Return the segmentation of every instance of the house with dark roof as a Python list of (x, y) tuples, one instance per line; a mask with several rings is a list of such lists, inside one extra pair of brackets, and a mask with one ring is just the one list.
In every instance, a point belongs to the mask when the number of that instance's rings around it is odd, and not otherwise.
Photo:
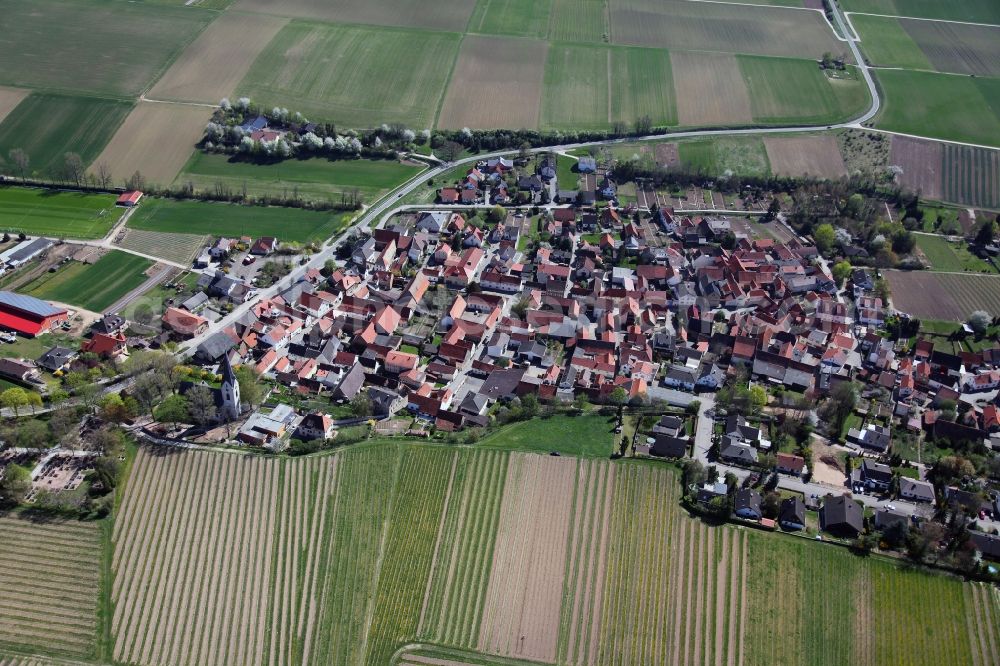
[(748, 465), (756, 464), (758, 460), (757, 450), (752, 447), (745, 444), (738, 443), (728, 437), (724, 439), (720, 452), (720, 457), (724, 460), (735, 464)]
[(761, 496), (759, 492), (750, 488), (745, 488), (737, 491), (735, 495), (734, 508), (734, 513), (739, 517), (750, 520), (758, 520), (762, 517), (761, 506)]
[(42, 354), (36, 361), (36, 365), (51, 372), (55, 372), (61, 370), (65, 371), (73, 360), (78, 356), (77, 352), (71, 349), (59, 346), (54, 346)]
[(846, 494), (838, 496), (827, 495), (820, 511), (820, 524), (822, 529), (840, 537), (851, 538), (857, 537), (862, 531), (864, 527), (862, 506)]
[(800, 530), (805, 528), (805, 523), (806, 509), (802, 500), (798, 496), (788, 498), (782, 501), (780, 505), (778, 519), (779, 525), (786, 530)]
[(889, 488), (892, 478), (892, 469), (887, 465), (875, 462), (865, 457), (858, 469), (859, 479), (867, 488), (881, 492), (886, 492)]
[(659, 434), (654, 436), (654, 441), (650, 446), (650, 451), (651, 455), (659, 457), (680, 458), (686, 456), (687, 450), (688, 440), (673, 436)]
[(969, 540), (973, 545), (982, 558), (984, 558), (996, 561), (1000, 561), (1000, 536), (998, 536), (972, 530), (969, 534)]
[(905, 477), (901, 477), (899, 481), (899, 496), (910, 501), (932, 503), (935, 501), (935, 493), (933, 485), (927, 481), (912, 479)]

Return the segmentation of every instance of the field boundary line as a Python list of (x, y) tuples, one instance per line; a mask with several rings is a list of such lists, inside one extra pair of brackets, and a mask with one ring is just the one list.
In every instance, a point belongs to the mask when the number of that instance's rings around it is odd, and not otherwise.
[[(1000, 28), (1000, 24), (983, 23), (948, 19), (939, 19), (922, 17), (904, 16), (897, 16), (866, 12), (844, 12), (845, 17), (849, 17), (852, 15), (860, 15), (894, 19), (898, 20), (903, 19), (907, 20), (957, 24), (983, 27)], [(703, 2), (716, 1), (718, 0), (687, 0), (690, 1)]]

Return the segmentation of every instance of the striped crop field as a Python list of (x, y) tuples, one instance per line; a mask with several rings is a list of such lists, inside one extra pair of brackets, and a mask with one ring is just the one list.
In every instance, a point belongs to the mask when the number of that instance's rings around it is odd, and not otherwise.
[(96, 648), (97, 614), (100, 580), (102, 537), (100, 524), (57, 521), (35, 522), (14, 517), (2, 517), (0, 523), (0, 649), (39, 650), (56, 655), (76, 657), (93, 657)]
[[(204, 451), (139, 450), (113, 533), (111, 655), (116, 662), (134, 664), (422, 666), (608, 666), (678, 664), (752, 665), (897, 664), (1000, 664), (1000, 596), (995, 588), (906, 569), (880, 556), (857, 557), (845, 549), (800, 538), (702, 522), (681, 510), (679, 480), (671, 467), (658, 463), (546, 455), (497, 447), (446, 446), (423, 442), (361, 445), (323, 456), (283, 459)], [(97, 631), (95, 613), (75, 655), (93, 660)], [(0, 550), (13, 569), (0, 569), (9, 585), (21, 565), (2, 538)], [(100, 576), (94, 566), (91, 606), (95, 608)], [(37, 618), (64, 617), (65, 612), (46, 608)], [(0, 519), (0, 538), (12, 533), (8, 519)], [(32, 647), (0, 642), (20, 654)]]
[(479, 612), (486, 592), (509, 455), (501, 451), (475, 451), (461, 450), (459, 454), (453, 480), (446, 495), (446, 502), (432, 567), (418, 625), (419, 639), (471, 648), (475, 647), (479, 633)]
[(90, 662), (84, 662), (37, 656), (26, 657), (20, 656), (8, 656), (0, 655), (0, 666), (90, 666)]

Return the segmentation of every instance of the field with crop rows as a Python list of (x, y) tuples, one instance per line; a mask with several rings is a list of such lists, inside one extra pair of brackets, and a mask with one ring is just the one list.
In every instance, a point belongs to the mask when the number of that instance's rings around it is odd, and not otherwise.
[(1000, 592), (993, 586), (981, 584), (965, 585), (965, 598), (967, 614), (969, 621), (973, 661), (974, 666), (983, 666), (1000, 663)]
[(265, 612), (272, 583), (271, 547), (277, 522), (278, 461), (259, 458), (163, 449), (139, 451), (115, 532), (113, 603), (114, 658), (121, 661), (163, 664), (205, 663), (250, 665), (264, 663)]
[(78, 523), (55, 520), (36, 522), (15, 517), (0, 517), (0, 650), (4, 647), (72, 657), (93, 657), (96, 647), (98, 601), (102, 555), (102, 525), (95, 523)]
[(945, 200), (970, 205), (991, 208), (1000, 208), (1000, 151), (945, 144), (943, 150), (943, 192)]
[(197, 254), (209, 241), (209, 237), (205, 235), (169, 233), (132, 229), (126, 229), (124, 239), (115, 242), (117, 246), (183, 264), (191, 264)]
[(73, 262), (65, 264), (54, 273), (46, 273), (22, 288), (25, 292), (38, 298), (74, 305), (99, 314), (130, 291), (141, 285), (146, 279), (145, 272), (154, 264), (150, 260), (117, 250), (110, 250), (93, 264)]
[(0, 192), (0, 231), (17, 232), (59, 238), (94, 239), (104, 237), (120, 217), (122, 209), (114, 208), (115, 199), (112, 195), (94, 194), (84, 194), (77, 192), (15, 187), (1, 187)]
[(916, 17), (922, 18), (996, 24), (1000, 24), (1000, 6), (993, 0), (951, 0), (944, 2), (937, 0), (844, 0), (840, 3), (844, 11)]
[(1000, 276), (923, 272), (885, 271), (883, 274), (889, 285), (895, 309), (921, 319), (944, 321), (965, 321), (971, 313), (977, 310), (1000, 313)]
[(479, 613), (486, 591), (508, 462), (508, 453), (500, 451), (460, 451), (457, 464), (447, 497), (442, 524), (427, 585), (427, 592), (421, 609), (417, 635), (418, 639), (475, 649), (479, 633)]

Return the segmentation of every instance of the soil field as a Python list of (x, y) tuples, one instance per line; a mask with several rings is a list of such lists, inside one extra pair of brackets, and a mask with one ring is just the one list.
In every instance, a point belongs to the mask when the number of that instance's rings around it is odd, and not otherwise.
[(104, 237), (120, 217), (122, 210), (114, 206), (115, 199), (112, 195), (82, 194), (78, 192), (48, 190), (7, 186), (0, 188), (0, 231), (23, 232), (29, 235), (38, 235), (59, 238), (95, 239)]
[(883, 69), (876, 72), (884, 92), (883, 105), (876, 122), (880, 128), (915, 135), (1000, 147), (1000, 79), (974, 78), (937, 73)]
[(1000, 24), (1000, 6), (993, 0), (952, 0), (948, 2), (937, 0), (844, 0), (840, 4), (845, 11), (900, 16), (994, 24)]
[(510, 458), (494, 552), (493, 564), (484, 604), (479, 640), (480, 651), (551, 662), (557, 657), (558, 629), (551, 620), (559, 618), (577, 461), (515, 452)]
[(772, 171), (777, 175), (794, 176), (807, 175), (820, 178), (836, 179), (848, 175), (836, 139), (831, 136), (816, 137), (766, 137), (764, 141)]
[(737, 5), (669, 0), (618, 0), (610, 4), (613, 42), (641, 46), (806, 58), (813, 59), (821, 57), (824, 52), (840, 53), (846, 50), (835, 38), (829, 26), (819, 12), (801, 10), (795, 11), (777, 7), (742, 7)]
[(238, 94), (249, 96), (266, 106), (277, 104), (321, 120), (331, 120), (348, 126), (373, 127), (382, 123), (403, 122), (420, 128), (431, 126), (458, 48), (459, 36), (451, 33), (324, 24), (293, 21), (282, 29), (262, 52), (238, 87)]
[(191, 264), (199, 252), (209, 241), (209, 237), (205, 235), (168, 233), (131, 229), (126, 229), (124, 238), (115, 242), (117, 246), (186, 265)]
[(903, 171), (896, 177), (902, 186), (916, 192), (920, 192), (924, 197), (939, 200), (944, 196), (942, 173), (944, 144), (937, 142), (923, 140), (900, 136), (893, 136), (891, 141), (890, 164), (898, 167)]
[(1000, 76), (1000, 26), (986, 26), (918, 20), (899, 19), (900, 24), (915, 41), (937, 71), (981, 76)]
[(114, 658), (122, 661), (166, 664), (199, 663), (252, 665), (264, 663), (265, 600), (273, 578), (269, 553), (275, 529), (279, 463), (274, 460), (201, 452), (141, 449), (135, 461), (136, 477), (128, 486), (120, 521), (115, 526), (114, 568), (116, 576), (112, 596), (115, 607), (112, 627), (115, 635)]
[(0, 647), (72, 657), (89, 658), (96, 656), (98, 598), (101, 574), (102, 528), (100, 523), (69, 522), (56, 519), (35, 521), (12, 517), (0, 517), (0, 585), (3, 589), (0, 599)]
[(128, 116), (98, 158), (94, 161), (94, 165), (107, 164), (117, 185), (138, 171), (148, 183), (164, 185), (172, 182), (191, 154), (196, 143), (201, 139), (205, 125), (211, 117), (211, 108), (140, 102)]
[(146, 198), (126, 223), (129, 228), (159, 232), (188, 234), (200, 232), (215, 236), (273, 236), (285, 241), (304, 243), (326, 239), (336, 234), (347, 223), (346, 213), (256, 206), (241, 206), (233, 204)]
[(739, 65), (750, 95), (753, 120), (762, 123), (786, 124), (803, 123), (821, 124), (835, 122), (859, 115), (868, 108), (871, 100), (866, 86), (854, 67), (847, 69), (843, 78), (835, 79), (827, 76), (812, 61), (784, 58), (771, 58), (751, 56), (738, 56)]
[(92, 264), (73, 262), (66, 264), (53, 273), (47, 273), (24, 287), (23, 291), (38, 298), (75, 305), (96, 313), (101, 313), (127, 293), (143, 284), (147, 278), (146, 271), (154, 264), (150, 260), (113, 249)]
[(28, 90), (4, 87), (0, 87), (0, 123), (28, 96), (29, 92)]
[(288, 19), (261, 15), (227, 12), (214, 21), (181, 55), (148, 93), (149, 98), (209, 103), (216, 103), (223, 97), (231, 96), (259, 54), (286, 23)]
[(610, 31), (609, 26), (607, 4), (605, 0), (554, 0), (550, 25), (549, 38), (554, 41), (577, 42), (604, 42)]
[(947, 201), (979, 207), (1000, 208), (1000, 151), (945, 144), (943, 148), (943, 199)]
[(732, 125), (749, 124), (752, 120), (752, 109), (750, 96), (737, 59), (734, 55), (703, 53), (675, 52), (670, 56), (673, 67), (678, 121), (681, 126)]
[(621, 121), (630, 126), (639, 118), (648, 116), (655, 125), (676, 125), (673, 82), (669, 53), (663, 50), (557, 44), (550, 47), (545, 76), (541, 123), (544, 128), (575, 129), (598, 129), (610, 127), (613, 122)]
[(655, 145), (654, 152), (654, 158), (657, 165), (666, 168), (674, 168), (680, 166), (680, 161), (678, 144), (674, 143), (660, 143)]
[(99, 0), (7, 0), (4, 4), (3, 35), (0, 39), (0, 84), (46, 89), (100, 93), (121, 96), (136, 96), (148, 87), (180, 52), (218, 14), (194, 7), (174, 6), (158, 3), (110, 3)]
[(85, 167), (90, 164), (106, 145), (131, 110), (132, 103), (112, 100), (35, 93), (26, 99), (0, 123), (0, 168), (8, 175), (21, 175), (9, 158), (9, 150), (16, 148), (24, 149), (30, 161), (28, 176), (35, 174), (44, 178), (61, 180), (65, 171), (65, 153), (70, 152), (78, 153)]
[(543, 80), (548, 44), (544, 42), (512, 38), (467, 36), (463, 41), (456, 65), (446, 92), (437, 123), (439, 127), (451, 129), (470, 128), (493, 128), (532, 129), (538, 127), (543, 85)]
[(1000, 313), (1000, 277), (991, 276), (922, 272), (886, 271), (884, 275), (889, 284), (894, 308), (918, 318), (943, 321), (965, 321), (971, 313), (977, 310)]
[(543, 39), (547, 37), (549, 30), (552, 0), (478, 0), (467, 27), (468, 32), (475, 33), (534, 37)]
[(240, 0), (234, 5), (234, 9), (274, 14), (296, 18), (373, 25), (426, 28), (458, 32), (463, 31), (476, 4), (467, 0), (436, 0), (430, 3), (423, 0), (381, 0), (375, 3), (368, 0), (287, 0), (277, 3), (272, 0)]

